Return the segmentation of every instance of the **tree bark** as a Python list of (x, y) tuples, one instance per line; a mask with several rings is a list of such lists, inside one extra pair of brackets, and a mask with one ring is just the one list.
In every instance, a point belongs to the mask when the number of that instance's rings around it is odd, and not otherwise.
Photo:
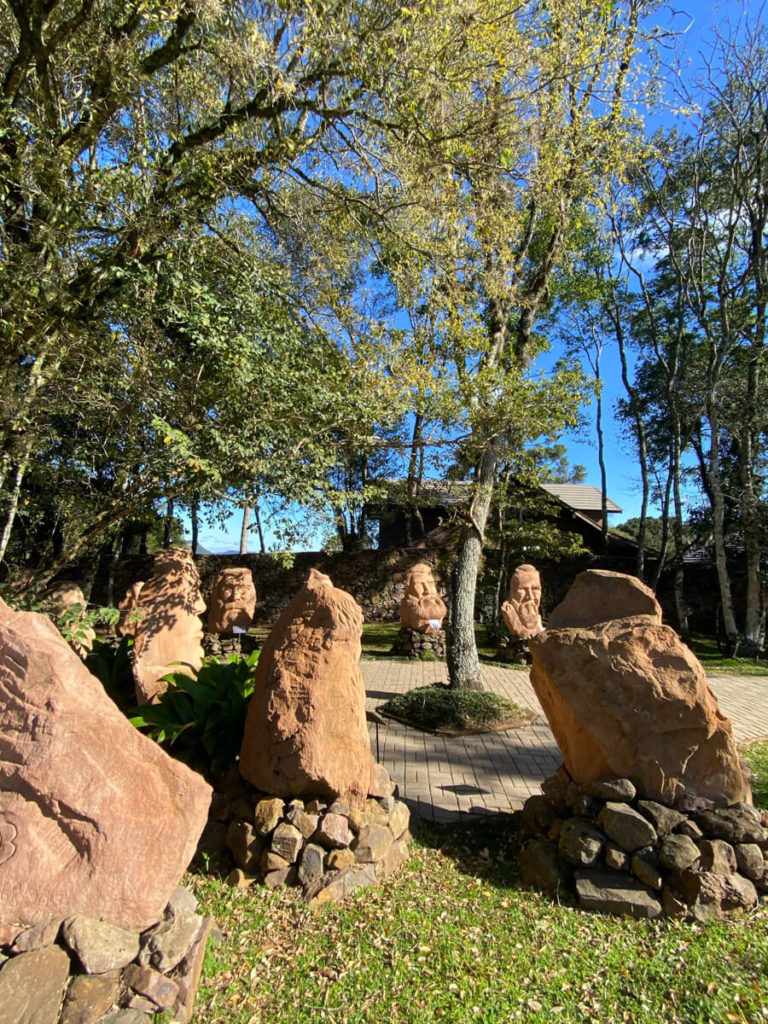
[(251, 507), (247, 504), (243, 509), (242, 524), (241, 529), (239, 549), (239, 554), (243, 555), (247, 554), (248, 542), (248, 536), (251, 513)]
[(14, 481), (13, 489), (11, 493), (5, 522), (0, 540), (0, 562), (4, 559), (18, 510), (21, 488), (27, 465), (26, 458), (17, 465)]
[(474, 631), (474, 615), (477, 578), (495, 479), (497, 456), (495, 448), (489, 445), (483, 453), (477, 469), (474, 495), (468, 515), (469, 520), (463, 528), (453, 580), (453, 599), (450, 611), (447, 661), (451, 686), (456, 689), (483, 690), (483, 684)]

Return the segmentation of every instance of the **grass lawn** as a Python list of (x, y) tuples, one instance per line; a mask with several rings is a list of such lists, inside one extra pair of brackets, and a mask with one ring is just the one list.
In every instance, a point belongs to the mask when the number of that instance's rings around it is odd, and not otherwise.
[(708, 673), (721, 674), (735, 674), (761, 676), (768, 675), (768, 661), (764, 660), (758, 661), (746, 658), (733, 658), (727, 657), (719, 651), (716, 639), (709, 636), (694, 634), (690, 640), (689, 645)]
[[(362, 657), (372, 659), (386, 657), (391, 657), (390, 650), (400, 628), (399, 622), (381, 622), (365, 623), (363, 627), (362, 650)], [(475, 634), (478, 653), (482, 661), (494, 661), (497, 650), (497, 645), (488, 642), (486, 626), (475, 624)]]
[[(516, 836), (511, 816), (473, 818), (460, 825), (418, 828), (408, 867), (380, 888), (364, 890), (345, 904), (310, 910), (292, 890), (232, 889), (214, 877), (192, 874), (185, 879), (196, 891), (204, 911), (215, 915), (224, 934), (222, 944), (209, 950), (194, 1019), (197, 1024), (425, 1024), (437, 1020), (455, 1023), (505, 1024), (509, 1021), (603, 1024), (683, 1024), (768, 1021), (768, 908), (724, 922), (701, 924), (638, 921), (591, 914), (516, 887)], [(746, 751), (755, 773), (757, 802), (768, 805), (768, 742)]]

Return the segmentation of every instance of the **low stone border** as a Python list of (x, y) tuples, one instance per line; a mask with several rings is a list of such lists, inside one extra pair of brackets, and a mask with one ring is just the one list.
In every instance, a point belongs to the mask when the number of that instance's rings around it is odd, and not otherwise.
[(496, 660), (506, 664), (512, 664), (516, 665), (527, 666), (532, 663), (528, 641), (519, 638), (507, 637), (501, 637), (496, 654)]
[(701, 920), (755, 907), (760, 894), (768, 894), (768, 815), (745, 803), (719, 808), (713, 801), (696, 797), (681, 801), (682, 806), (672, 807), (639, 797), (629, 779), (597, 780), (577, 786), (562, 765), (557, 774), (542, 783), (543, 795), (531, 796), (523, 806), (521, 830), (526, 840), (517, 858), (522, 882), (546, 891), (571, 890), (583, 908), (638, 917), (688, 917)]
[(387, 878), (407, 860), (411, 835), (409, 829), (410, 813), (408, 807), (392, 795), (370, 795), (362, 808), (352, 808), (338, 801), (329, 804), (319, 799), (285, 799), (257, 791), (232, 773), (214, 794), (208, 827), (203, 839), (203, 848), (209, 852), (226, 847), (236, 865), (228, 877), (229, 884), (245, 887), (257, 882), (271, 888), (281, 885), (299, 886), (308, 900), (315, 905), (342, 899), (361, 886), (375, 884)]
[(415, 659), (422, 659), (425, 654), (430, 654), (435, 658), (441, 659), (445, 657), (446, 649), (446, 638), (445, 631), (441, 630), (425, 633), (405, 627), (401, 627), (394, 641), (391, 653), (398, 656), (403, 656)]
[(190, 891), (179, 885), (158, 924), (139, 935), (101, 920), (81, 916), (31, 926), (11, 935), (7, 925), (0, 935), (0, 1019), (6, 1022), (29, 1021), (38, 1024), (147, 1024), (154, 1013), (170, 1010), (172, 1021), (188, 1022), (191, 1018), (208, 939), (215, 926), (214, 919), (196, 914), (197, 901)]
[(226, 657), (233, 654), (240, 656), (247, 656), (259, 649), (261, 645), (258, 637), (248, 632), (240, 634), (230, 633), (219, 634), (205, 633), (202, 642), (204, 652), (207, 657)]

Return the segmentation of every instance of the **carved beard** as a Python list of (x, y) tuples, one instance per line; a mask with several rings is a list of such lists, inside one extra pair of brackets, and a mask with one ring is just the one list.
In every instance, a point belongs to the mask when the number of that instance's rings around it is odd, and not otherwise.
[(515, 611), (522, 625), (527, 629), (534, 629), (538, 627), (539, 621), (539, 612), (538, 603), (533, 599), (526, 599), (519, 602), (514, 602)]

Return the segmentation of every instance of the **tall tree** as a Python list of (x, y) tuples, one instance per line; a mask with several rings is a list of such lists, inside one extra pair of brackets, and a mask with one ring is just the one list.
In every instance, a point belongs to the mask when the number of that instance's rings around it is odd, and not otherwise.
[(536, 320), (547, 307), (553, 276), (571, 251), (576, 227), (612, 176), (620, 174), (631, 150), (627, 100), (630, 67), (639, 45), (639, 19), (655, 5), (638, 0), (607, 4), (554, 0), (548, 4), (498, 2), (456, 4), (456, 17), (441, 27), (442, 45), (432, 47), (415, 83), (392, 82), (412, 111), (410, 131), (398, 126), (388, 137), (411, 224), (412, 260), (392, 272), (405, 295), (417, 295), (432, 309), (439, 327), (437, 347), (455, 382), (443, 409), (444, 420), (463, 434), (474, 465), (472, 501), (467, 509), (459, 548), (451, 613), (448, 662), (452, 686), (475, 689), (482, 685), (473, 629), (476, 580), (504, 436), (523, 447), (527, 439), (554, 433), (574, 415), (580, 392), (574, 375), (535, 384), (526, 370), (543, 342), (535, 333)]

